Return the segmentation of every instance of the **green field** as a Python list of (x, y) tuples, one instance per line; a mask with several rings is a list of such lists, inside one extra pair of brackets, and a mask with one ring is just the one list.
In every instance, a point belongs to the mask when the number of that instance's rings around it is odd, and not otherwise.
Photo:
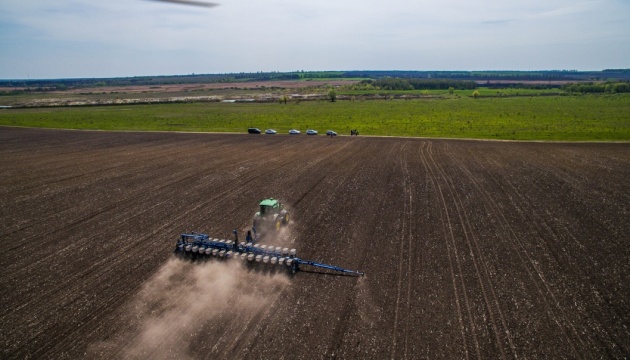
[(349, 134), (351, 129), (359, 129), (362, 135), (373, 135), (521, 140), (630, 141), (630, 94), (615, 95), (494, 97), (473, 99), (467, 96), (438, 99), (343, 101), (332, 102), (324, 101), (291, 101), (286, 104), (270, 103), (202, 103), (21, 109), (0, 109), (0, 125), (55, 128), (115, 130), (245, 132), (248, 127), (273, 128), (284, 134), (293, 127), (304, 131), (309, 127), (323, 132), (330, 128), (341, 134)]

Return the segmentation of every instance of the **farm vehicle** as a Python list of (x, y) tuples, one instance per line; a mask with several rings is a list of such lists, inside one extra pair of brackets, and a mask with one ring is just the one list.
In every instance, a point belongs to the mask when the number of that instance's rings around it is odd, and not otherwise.
[(271, 269), (285, 269), (294, 274), (301, 269), (299, 268), (304, 265), (325, 269), (350, 275), (363, 276), (363, 272), (343, 268), (297, 257), (297, 251), (293, 249), (244, 242), (238, 243), (236, 241), (214, 238), (214, 239), (207, 235), (195, 232), (188, 234), (181, 234), (180, 238), (177, 242), (174, 252), (177, 255), (194, 260), (201, 260), (211, 258), (216, 258), (226, 260), (240, 260), (252, 266), (258, 265), (267, 266)]
[(275, 231), (279, 231), (282, 226), (288, 225), (290, 218), (289, 210), (284, 209), (284, 204), (276, 199), (270, 198), (259, 201), (259, 211), (255, 213), (253, 220), (253, 225), (254, 233), (265, 232), (271, 229), (275, 229)]
[[(174, 254), (193, 260), (203, 260), (211, 258), (228, 259), (239, 259), (249, 265), (253, 266), (257, 264), (266, 265), (272, 269), (288, 269), (292, 274), (300, 270), (300, 266), (311, 266), (351, 275), (364, 276), (363, 272), (343, 268), (297, 257), (296, 249), (261, 244), (257, 243), (258, 236), (252, 238), (249, 233), (246, 242), (238, 242), (238, 232), (234, 230), (235, 240), (213, 238), (208, 235), (194, 232), (181, 234), (176, 244)], [(255, 235), (257, 230), (270, 227), (279, 231), (283, 225), (287, 225), (289, 221), (289, 213), (281, 202), (276, 199), (271, 198), (260, 201), (260, 211), (255, 214), (253, 230)]]

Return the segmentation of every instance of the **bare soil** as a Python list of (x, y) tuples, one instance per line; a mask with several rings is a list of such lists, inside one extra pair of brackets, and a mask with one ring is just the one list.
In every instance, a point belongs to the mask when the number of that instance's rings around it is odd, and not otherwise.
[[(413, 139), (159, 133), (123, 133), (0, 128), (0, 220), (1, 358), (255, 358), (467, 358), (622, 358), (630, 353), (630, 181), (630, 144), (522, 143)], [(175, 241), (181, 232), (199, 231), (227, 239), (232, 229), (247, 230), (259, 198), (282, 198), (293, 212), (292, 224), (273, 242), (296, 248), (302, 257), (366, 272), (365, 278), (337, 276), (313, 270), (290, 276), (219, 260), (198, 264), (172, 258)]]

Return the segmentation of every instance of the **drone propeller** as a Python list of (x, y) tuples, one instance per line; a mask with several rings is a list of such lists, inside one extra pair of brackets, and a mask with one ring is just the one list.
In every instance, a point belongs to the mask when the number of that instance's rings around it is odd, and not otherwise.
[(212, 3), (200, 1), (188, 0), (153, 0), (151, 1), (156, 1), (165, 2), (184, 5), (190, 5), (204, 7), (214, 7), (220, 5), (217, 3)]

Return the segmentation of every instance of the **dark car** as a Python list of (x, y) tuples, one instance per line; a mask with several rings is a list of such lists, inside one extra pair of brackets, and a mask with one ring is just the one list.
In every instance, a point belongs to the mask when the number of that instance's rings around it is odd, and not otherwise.
[(249, 128), (248, 131), (249, 134), (261, 134), (261, 130), (257, 128)]

